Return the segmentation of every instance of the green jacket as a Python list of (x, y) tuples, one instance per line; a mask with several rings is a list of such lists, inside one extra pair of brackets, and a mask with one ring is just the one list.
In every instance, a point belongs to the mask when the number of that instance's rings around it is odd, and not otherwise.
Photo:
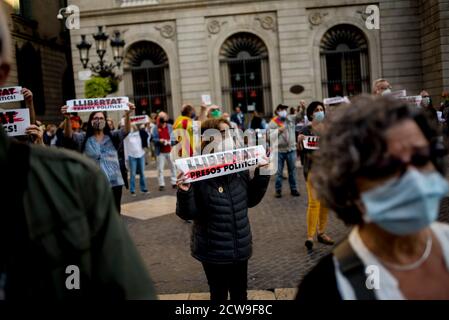
[[(23, 198), (23, 206), (30, 240), (34, 248), (38, 248), (40, 258), (30, 267), (45, 270), (42, 279), (51, 279), (44, 283), (47, 296), (39, 298), (61, 299), (80, 298), (105, 299), (156, 299), (152, 283), (141, 259), (114, 205), (109, 184), (104, 175), (93, 162), (76, 153), (64, 150), (58, 150), (37, 146), (31, 146), (29, 158), (29, 169), (26, 180), (26, 186)], [(67, 265), (76, 265), (80, 271), (80, 290), (67, 290), (66, 285), (67, 276), (66, 271)], [(10, 143), (0, 125), (0, 170), (4, 172), (10, 147)]]

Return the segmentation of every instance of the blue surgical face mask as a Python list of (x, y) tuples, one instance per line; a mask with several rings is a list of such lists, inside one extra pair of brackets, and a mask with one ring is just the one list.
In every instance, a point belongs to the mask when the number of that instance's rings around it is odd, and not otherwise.
[(399, 178), (390, 180), (383, 185), (368, 191), (361, 194), (361, 198), (366, 210), (364, 217), (365, 222), (370, 223), (374, 223), (389, 233), (400, 236), (413, 234), (427, 227), (437, 219), (438, 215), (440, 202), (449, 192), (449, 184), (437, 171), (429, 172), (421, 172), (415, 169), (408, 169), (404, 175)]
[(322, 122), (324, 120), (325, 116), (325, 115), (324, 111), (318, 111), (320, 112), (315, 112), (313, 115), (314, 120), (316, 120), (318, 122)]

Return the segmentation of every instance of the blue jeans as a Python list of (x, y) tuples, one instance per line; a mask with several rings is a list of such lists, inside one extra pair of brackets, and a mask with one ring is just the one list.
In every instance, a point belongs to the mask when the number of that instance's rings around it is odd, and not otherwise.
[(285, 161), (287, 162), (288, 172), (288, 178), (290, 186), (291, 191), (297, 190), (296, 179), (296, 168), (295, 164), (296, 160), (296, 151), (295, 150), (288, 152), (278, 152), (278, 165), (275, 184), (275, 188), (277, 192), (281, 192), (282, 188), (282, 175)]
[(137, 158), (129, 157), (130, 175), (130, 191), (131, 193), (135, 193), (135, 178), (137, 173), (139, 173), (140, 177), (140, 188), (141, 192), (147, 192), (148, 190), (146, 185), (145, 174), (144, 176), (145, 162), (145, 156), (140, 157), (142, 158)]

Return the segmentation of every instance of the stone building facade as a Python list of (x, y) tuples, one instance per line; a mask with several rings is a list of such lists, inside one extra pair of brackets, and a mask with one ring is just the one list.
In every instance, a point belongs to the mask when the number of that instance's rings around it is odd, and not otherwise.
[[(79, 6), (81, 14), (81, 30), (71, 30), (72, 51), (77, 97), (83, 97), (84, 85), (77, 75), (82, 68), (76, 46), (82, 34), (90, 35), (96, 32), (98, 26), (105, 26), (110, 35), (115, 29), (123, 32), (126, 43), (124, 64), (121, 70), (123, 77), (118, 94), (133, 98), (140, 111), (148, 112), (164, 108), (173, 116), (178, 115), (182, 104), (188, 102), (199, 106), (202, 94), (210, 94), (213, 102), (228, 110), (240, 104), (245, 111), (255, 109), (269, 117), (278, 103), (296, 106), (300, 98), (309, 101), (335, 95), (349, 95), (370, 91), (372, 81), (381, 77), (388, 78), (395, 90), (406, 89), (410, 95), (417, 94), (423, 89), (428, 89), (438, 104), (441, 91), (449, 88), (449, 0), (274, 0), (259, 1), (251, 0), (72, 0), (68, 3)], [(379, 9), (379, 29), (368, 28), (368, 22), (372, 22), (374, 11), (367, 11), (367, 7), (374, 5)], [(290, 87), (301, 84), (306, 89), (300, 96), (290, 93)], [(112, 61), (110, 47), (106, 58)]]
[[(71, 64), (69, 33), (65, 31), (63, 23), (56, 19), (59, 9), (67, 5), (65, 0), (7, 0), (0, 3), (9, 20), (8, 22), (12, 37), (12, 52), (13, 62), (10, 76), (7, 85), (27, 87), (33, 91), (37, 119), (46, 122), (57, 122), (61, 120), (59, 109), (66, 99), (74, 95), (73, 70)], [(20, 103), (3, 104), (1, 108), (8, 108), (21, 107)]]

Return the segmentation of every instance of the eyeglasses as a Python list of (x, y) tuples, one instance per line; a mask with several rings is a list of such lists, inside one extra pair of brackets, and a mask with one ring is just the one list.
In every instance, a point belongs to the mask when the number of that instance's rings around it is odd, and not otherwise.
[(93, 120), (98, 121), (103, 120), (104, 122), (105, 118), (94, 117)]
[(380, 179), (397, 174), (402, 175), (406, 171), (408, 166), (413, 166), (419, 169), (425, 167), (432, 159), (431, 154), (431, 150), (430, 146), (427, 147), (415, 148), (413, 155), (411, 157), (410, 161), (406, 162), (393, 156), (388, 156), (375, 165), (365, 167), (360, 173), (361, 176), (368, 178), (376, 179)]

